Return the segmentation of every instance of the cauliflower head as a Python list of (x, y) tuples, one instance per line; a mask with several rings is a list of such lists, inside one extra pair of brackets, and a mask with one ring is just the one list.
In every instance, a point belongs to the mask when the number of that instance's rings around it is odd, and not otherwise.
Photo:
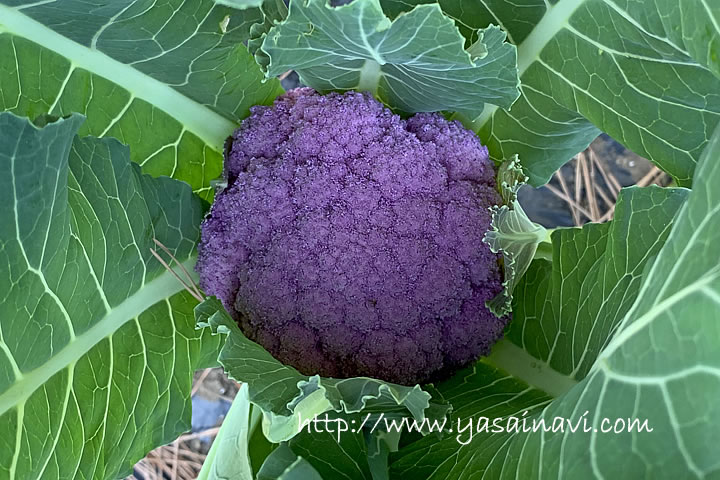
[(420, 113), (404, 121), (365, 92), (321, 95), (306, 87), (283, 94), (271, 107), (257, 106), (233, 135), (226, 150), (225, 169), (228, 185), (217, 197), (203, 224), (197, 267), (202, 289), (221, 300), (247, 337), (265, 347), (273, 356), (303, 373), (335, 377), (368, 376), (406, 385), (435, 380), (489, 352), (508, 320), (495, 317), (484, 304), (502, 290), (502, 275), (497, 256), (481, 241), (491, 222), (490, 206), (500, 203), (487, 150), (473, 133), (437, 114)]

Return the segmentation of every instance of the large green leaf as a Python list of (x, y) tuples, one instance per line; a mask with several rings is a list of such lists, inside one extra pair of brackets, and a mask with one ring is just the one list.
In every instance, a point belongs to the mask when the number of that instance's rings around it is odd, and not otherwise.
[(154, 237), (167, 246), (179, 260), (190, 266), (203, 206), (187, 185), (165, 177), (156, 179), (140, 174), (140, 168), (130, 162), (128, 148), (113, 139), (79, 138), (75, 136), (84, 119), (78, 115), (58, 120), (40, 128), (11, 113), (0, 113), (0, 238), (0, 479), (62, 478), (113, 478), (123, 474), (152, 447), (171, 441), (191, 424), (189, 395), (194, 369), (216, 362), (219, 342), (205, 333), (194, 330), (194, 300), (150, 254)]
[[(720, 392), (718, 377), (720, 359), (715, 342), (720, 310), (712, 302), (720, 299), (720, 268), (716, 259), (720, 259), (720, 196), (709, 191), (709, 186), (720, 180), (719, 151), (708, 150), (699, 172), (695, 190), (650, 188), (623, 190), (612, 223), (582, 227), (553, 232), (553, 261), (536, 260), (515, 292), (513, 319), (506, 339), (498, 344), (489, 358), (480, 360), (471, 374), (461, 374), (437, 387), (454, 408), (454, 419), (464, 425), (481, 417), (500, 418), (504, 427), (510, 415), (518, 417), (531, 429), (541, 419), (548, 428), (562, 421), (562, 431), (475, 431), (472, 440), (461, 444), (453, 436), (436, 443), (424, 438), (400, 451), (392, 467), (398, 478), (467, 478), (471, 473), (492, 478), (613, 478), (685, 478), (716, 473), (720, 465), (711, 454), (720, 410), (713, 402)], [(602, 418), (647, 421), (652, 433), (600, 433)], [(703, 279), (683, 289), (684, 281), (671, 276), (668, 271), (683, 272), (686, 280)], [(580, 431), (570, 432), (567, 421), (574, 427), (580, 420)], [(693, 291), (706, 295), (706, 299), (690, 297)], [(531, 402), (518, 401), (529, 395), (536, 399)], [(467, 430), (461, 440), (470, 440)]]
[(274, 76), (291, 69), (297, 70), (303, 82), (321, 91), (354, 89), (371, 91), (390, 106), (405, 112), (422, 112), (446, 110), (464, 112), (470, 115), (479, 114), (486, 102), (508, 108), (518, 96), (518, 84), (515, 47), (505, 42), (505, 33), (495, 26), (479, 31), (477, 42), (466, 51), (463, 38), (451, 20), (443, 14), (437, 5), (421, 6), (391, 22), (383, 13), (379, 0), (357, 0), (342, 7), (331, 7), (327, 0), (297, 0), (291, 2), (288, 18), (269, 31), (262, 48), (270, 57), (267, 75)]
[(104, 1), (58, 0), (47, 2), (5, 0), (0, 4), (0, 108), (31, 118), (47, 112), (60, 116), (79, 111), (88, 117), (79, 134), (114, 137), (131, 146), (131, 158), (152, 175), (166, 175), (186, 181), (205, 198), (211, 198), (210, 181), (221, 175), (223, 142), (253, 105), (270, 102), (282, 90), (275, 79), (262, 84), (263, 75), (243, 44), (248, 39), (250, 26), (263, 20), (258, 9), (239, 11), (217, 5), (211, 0), (172, 0), (159, 5), (127, 0), (108, 2)]
[[(625, 0), (523, 0), (519, 2), (510, 0), (441, 0), (442, 8), (458, 22), (471, 40), (477, 36), (473, 32), (490, 24), (501, 25), (516, 45), (522, 95), (508, 112), (489, 105), (473, 123), (497, 161), (519, 154), (532, 185), (544, 184), (558, 168), (579, 151), (583, 150), (602, 129), (635, 152), (649, 159), (669, 173), (683, 186), (689, 186), (696, 163), (720, 118), (720, 3), (714, 0), (652, 0), (640, 2)], [(388, 12), (395, 15), (427, 0), (382, 0)]]
[(673, 217), (687, 197), (688, 190), (662, 188), (653, 186), (641, 189), (633, 187), (622, 190), (616, 207), (614, 219), (611, 223), (586, 225), (583, 229), (558, 229), (552, 234), (553, 254), (552, 264), (544, 260), (536, 261), (527, 277), (515, 293), (517, 300), (514, 304), (513, 319), (506, 337), (534, 357), (548, 364), (554, 369), (577, 380), (584, 378), (615, 329), (637, 296), (644, 268), (658, 252), (670, 232)]

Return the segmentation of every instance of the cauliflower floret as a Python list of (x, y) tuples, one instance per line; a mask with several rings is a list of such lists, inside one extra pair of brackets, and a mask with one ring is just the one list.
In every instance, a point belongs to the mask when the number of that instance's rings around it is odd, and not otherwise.
[(485, 354), (501, 335), (507, 320), (495, 317), (484, 304), (502, 290), (502, 275), (497, 256), (481, 241), (491, 222), (489, 207), (501, 201), (494, 187), (494, 172), (487, 150), (473, 133), (437, 114), (418, 114), (405, 121), (367, 94), (353, 92), (323, 95), (302, 87), (279, 97), (272, 107), (258, 106), (233, 135), (224, 165), (229, 187), (218, 195), (203, 225), (197, 268), (204, 291), (219, 298), (249, 338), (261, 344), (278, 359), (303, 373), (335, 377), (369, 376), (402, 384), (422, 383), (439, 378)]

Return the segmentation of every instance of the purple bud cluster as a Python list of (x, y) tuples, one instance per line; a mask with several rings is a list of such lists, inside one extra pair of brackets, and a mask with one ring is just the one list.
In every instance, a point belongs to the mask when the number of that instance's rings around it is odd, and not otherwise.
[(437, 114), (420, 113), (404, 121), (368, 94), (353, 92), (323, 95), (303, 87), (280, 96), (272, 107), (258, 106), (234, 133), (224, 161), (228, 187), (218, 195), (203, 225), (197, 268), (204, 291), (219, 298), (249, 338), (265, 347), (274, 357), (306, 374), (341, 377), (368, 376), (406, 385), (435, 380), (487, 353), (500, 336), (507, 320), (495, 317), (484, 304), (502, 290), (502, 275), (497, 256), (481, 241), (491, 222), (490, 206), (501, 202), (495, 188), (494, 169), (487, 150), (473, 133)]

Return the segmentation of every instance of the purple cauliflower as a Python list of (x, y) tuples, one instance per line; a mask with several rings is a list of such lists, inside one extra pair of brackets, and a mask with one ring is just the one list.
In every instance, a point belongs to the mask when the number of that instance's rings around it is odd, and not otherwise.
[(502, 333), (507, 320), (495, 317), (484, 304), (502, 290), (502, 275), (497, 256), (481, 241), (491, 222), (489, 207), (500, 202), (488, 153), (473, 133), (437, 114), (420, 113), (404, 121), (368, 94), (353, 92), (323, 95), (302, 87), (279, 97), (272, 107), (258, 106), (234, 133), (226, 153), (225, 170), (229, 186), (218, 195), (203, 225), (197, 268), (203, 290), (219, 298), (247, 337), (265, 347), (274, 357), (306, 374), (340, 377), (368, 376), (402, 384), (430, 382), (486, 354)]

